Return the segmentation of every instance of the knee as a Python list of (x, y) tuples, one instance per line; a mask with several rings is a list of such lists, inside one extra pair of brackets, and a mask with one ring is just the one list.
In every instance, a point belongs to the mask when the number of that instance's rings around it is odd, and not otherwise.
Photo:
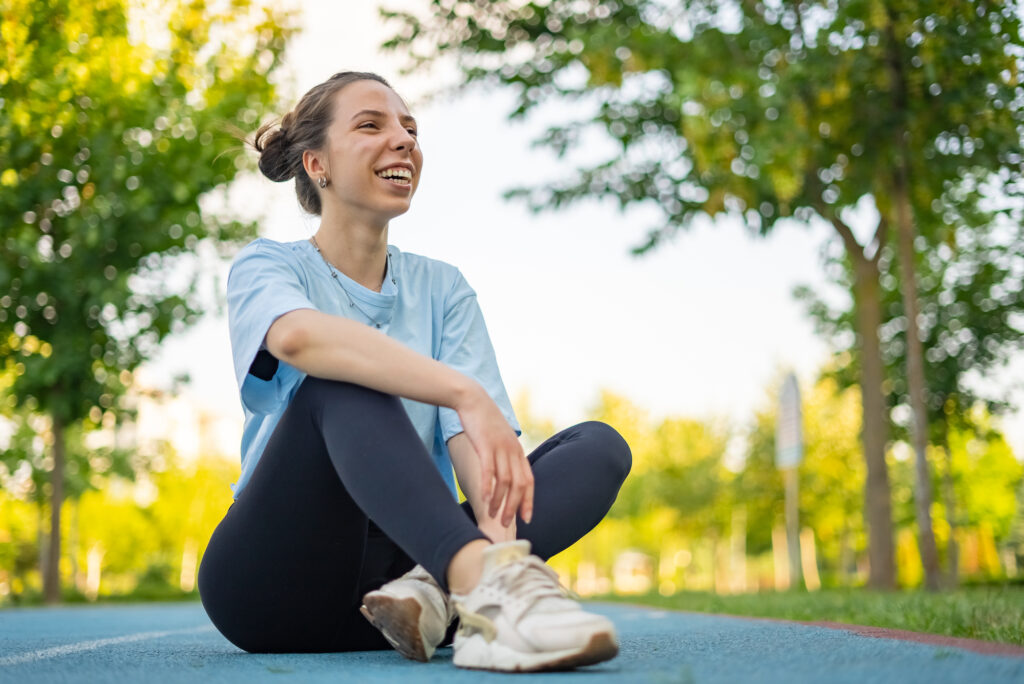
[(361, 385), (345, 381), (329, 379), (308, 375), (303, 380), (298, 390), (308, 393), (327, 393), (331, 394), (342, 393), (360, 393), (364, 392), (375, 393), (376, 391)]
[(306, 376), (297, 391), (293, 401), (311, 401), (322, 404), (324, 400), (329, 400), (332, 405), (336, 405), (340, 402), (355, 401), (365, 405), (400, 405), (398, 398), (361, 385), (345, 381), (334, 380), (311, 376)]
[(593, 452), (595, 458), (599, 458), (617, 478), (621, 482), (625, 480), (631, 470), (632, 457), (629, 445), (617, 430), (606, 423), (598, 421), (583, 422), (579, 427), (586, 439), (596, 444)]

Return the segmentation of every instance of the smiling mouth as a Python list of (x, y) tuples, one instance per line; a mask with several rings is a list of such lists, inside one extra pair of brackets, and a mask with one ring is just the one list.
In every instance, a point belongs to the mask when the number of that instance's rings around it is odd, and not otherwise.
[(377, 172), (376, 175), (381, 178), (400, 185), (411, 185), (412, 173), (409, 169), (399, 167), (394, 167)]

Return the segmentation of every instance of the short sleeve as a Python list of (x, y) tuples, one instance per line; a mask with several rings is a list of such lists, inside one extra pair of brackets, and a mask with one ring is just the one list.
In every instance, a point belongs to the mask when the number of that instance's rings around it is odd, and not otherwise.
[(316, 309), (307, 294), (301, 271), (295, 263), (295, 256), (287, 247), (264, 239), (259, 239), (246, 246), (238, 255), (232, 265), (227, 281), (227, 297), (230, 334), (235, 374), (243, 405), (255, 413), (266, 413), (274, 410), (285, 397), (299, 372), (285, 364), (270, 364), (268, 373), (267, 354), (263, 354), (259, 364), (262, 372), (250, 373), (271, 324), (282, 315), (296, 309)]
[[(522, 434), (501, 378), (494, 351), (475, 292), (466, 281), (461, 273), (457, 273), (455, 281), (446, 299), (438, 360), (479, 382), (495, 402), (517, 435)], [(455, 410), (440, 406), (438, 416), (443, 441), (447, 442), (451, 437), (464, 431)]]

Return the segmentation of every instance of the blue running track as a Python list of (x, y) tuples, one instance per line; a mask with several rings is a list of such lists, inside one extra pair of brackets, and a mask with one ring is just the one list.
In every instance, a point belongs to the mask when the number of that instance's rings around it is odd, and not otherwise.
[[(251, 655), (238, 650), (214, 630), (198, 603), (0, 610), (0, 683), (27, 684), (159, 682), (248, 683), (386, 682), (391, 683), (509, 681), (509, 675), (459, 670), (451, 664), (451, 649), (441, 649), (429, 665), (408, 661), (394, 652), (285, 655)], [(649, 682), (657, 684), (725, 684), (880, 683), (911, 684), (1024, 682), (1024, 657), (981, 654), (955, 648), (863, 636), (850, 632), (791, 623), (669, 612), (629, 606), (590, 604), (590, 609), (609, 616), (618, 626), (622, 648), (619, 657), (607, 663), (571, 672), (521, 676), (530, 684), (558, 681), (591, 684), (607, 682)]]

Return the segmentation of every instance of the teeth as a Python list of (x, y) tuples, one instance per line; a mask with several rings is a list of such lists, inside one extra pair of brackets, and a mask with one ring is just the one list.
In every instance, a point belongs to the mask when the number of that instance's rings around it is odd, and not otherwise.
[(382, 178), (389, 178), (407, 180), (411, 180), (412, 173), (409, 169), (398, 167), (386, 169), (376, 174)]

